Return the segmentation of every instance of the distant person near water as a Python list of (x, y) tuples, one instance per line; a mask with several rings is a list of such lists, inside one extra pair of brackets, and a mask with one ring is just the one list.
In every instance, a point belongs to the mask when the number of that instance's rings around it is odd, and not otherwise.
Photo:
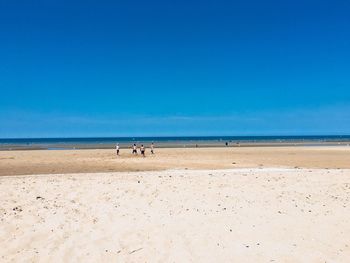
[(151, 146), (151, 154), (154, 154), (154, 143), (152, 141)]
[(141, 145), (140, 150), (142, 156), (145, 157), (145, 149), (144, 145)]
[(132, 154), (136, 154), (137, 156), (137, 148), (136, 144), (133, 144), (132, 149)]
[(120, 148), (119, 145), (120, 144), (116, 144), (116, 152), (119, 157)]

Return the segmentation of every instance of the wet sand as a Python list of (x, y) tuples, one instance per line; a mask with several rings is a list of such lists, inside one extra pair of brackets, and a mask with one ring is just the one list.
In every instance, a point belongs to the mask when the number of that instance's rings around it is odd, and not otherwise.
[(193, 148), (178, 148), (156, 149), (156, 155), (150, 155), (149, 149), (146, 151), (147, 157), (143, 159), (140, 155), (133, 156), (130, 149), (121, 149), (121, 156), (116, 156), (115, 151), (103, 149), (95, 150), (64, 150), (0, 151), (0, 175), (48, 174), (71, 173), (106, 172), (129, 171), (143, 171), (177, 169), (219, 169), (242, 168), (258, 167), (321, 168), (350, 168), (350, 147), (344, 146), (317, 146), (313, 147), (253, 147)]

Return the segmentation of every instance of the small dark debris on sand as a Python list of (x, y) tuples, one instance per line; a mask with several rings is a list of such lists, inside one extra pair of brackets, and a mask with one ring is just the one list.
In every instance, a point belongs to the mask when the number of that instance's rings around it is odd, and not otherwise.
[(22, 212), (23, 211), (20, 207), (17, 207), (13, 208), (13, 211)]
[(132, 254), (139, 251), (143, 249), (144, 248), (141, 248), (134, 250), (128, 253), (131, 254)]

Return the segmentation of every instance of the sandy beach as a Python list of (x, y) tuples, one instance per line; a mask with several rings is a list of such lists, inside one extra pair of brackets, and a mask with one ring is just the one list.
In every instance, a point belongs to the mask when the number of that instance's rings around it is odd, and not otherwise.
[(0, 175), (48, 174), (80, 173), (103, 172), (138, 171), (147, 171), (177, 169), (221, 169), (267, 167), (312, 168), (350, 168), (350, 147), (346, 146), (340, 146), (334, 147), (326, 146), (318, 147), (233, 147), (211, 148), (174, 148), (156, 149), (156, 155), (151, 155), (149, 149), (146, 150), (146, 159), (139, 156), (133, 156), (130, 149), (121, 149), (121, 156), (116, 156), (115, 150), (97, 149), (99, 150), (53, 150), (9, 151), (0, 151)]
[(253, 168), (228, 170), (179, 170), (148, 172), (15, 176), (0, 176), (0, 195), (2, 202), (0, 212), (0, 262), (229, 262), (350, 262), (350, 171), (345, 169), (299, 169), (277, 168)]
[(119, 158), (112, 150), (47, 151), (0, 151), (0, 221), (0, 262), (238, 262), (350, 262), (350, 147), (260, 147), (246, 148), (157, 149), (155, 156), (135, 157), (125, 150)]

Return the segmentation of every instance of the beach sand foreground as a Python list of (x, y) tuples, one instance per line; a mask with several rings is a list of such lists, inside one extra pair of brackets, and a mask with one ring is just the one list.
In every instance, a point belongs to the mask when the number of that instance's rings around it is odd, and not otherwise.
[(182, 170), (111, 173), (50, 175), (0, 176), (0, 262), (306, 262), (350, 262), (350, 170), (343, 169), (246, 168), (231, 170)]

